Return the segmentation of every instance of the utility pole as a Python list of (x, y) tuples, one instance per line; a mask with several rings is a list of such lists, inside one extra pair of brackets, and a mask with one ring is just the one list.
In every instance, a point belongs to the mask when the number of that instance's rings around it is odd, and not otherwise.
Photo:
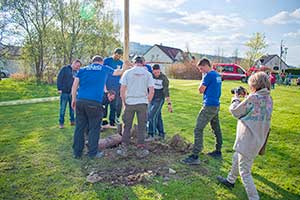
[(124, 0), (124, 52), (123, 59), (124, 61), (128, 61), (129, 59), (129, 0)]
[(282, 62), (283, 48), (283, 40), (281, 40), (280, 49), (280, 55), (279, 68), (281, 72), (282, 70)]

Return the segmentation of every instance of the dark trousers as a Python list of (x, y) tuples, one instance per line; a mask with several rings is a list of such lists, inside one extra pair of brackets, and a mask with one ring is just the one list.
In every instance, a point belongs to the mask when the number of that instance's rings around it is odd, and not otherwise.
[(196, 126), (194, 130), (194, 142), (193, 155), (197, 155), (202, 151), (203, 147), (203, 131), (207, 124), (210, 122), (210, 124), (216, 139), (216, 143), (215, 147), (217, 151), (221, 151), (222, 143), (222, 135), (219, 120), (218, 114), (219, 112), (219, 107), (209, 106), (203, 106), (198, 115)]
[(155, 135), (158, 130), (159, 135), (163, 137), (164, 137), (164, 131), (162, 118), (161, 111), (162, 107), (164, 103), (164, 99), (153, 99), (149, 105), (148, 106), (148, 134), (153, 137)]
[(62, 125), (64, 124), (64, 120), (67, 103), (69, 106), (69, 112), (70, 118), (70, 122), (74, 122), (75, 120), (74, 115), (74, 111), (71, 106), (71, 102), (72, 98), (70, 93), (62, 93), (60, 96), (60, 109), (59, 120), (59, 124)]
[(85, 100), (77, 100), (76, 105), (76, 126), (74, 134), (73, 150), (74, 156), (81, 156), (84, 146), (85, 141), (84, 138), (84, 133), (87, 127), (88, 131), (88, 135), (89, 147), (88, 156), (93, 157), (97, 154), (98, 150), (98, 141), (99, 141), (101, 125), (103, 113), (103, 108), (101, 104), (97, 102), (93, 101)]
[[(115, 99), (111, 102), (110, 103), (110, 107), (109, 120), (111, 125), (114, 125), (116, 121), (116, 117), (118, 120), (121, 114), (122, 106), (122, 101), (120, 97), (120, 95), (121, 94), (117, 93)], [(107, 105), (106, 108), (107, 110)]]
[(133, 121), (135, 113), (137, 114), (138, 128), (137, 139), (137, 143), (140, 144), (144, 144), (144, 140), (146, 132), (147, 116), (147, 104), (139, 104), (135, 105), (126, 105), (126, 107), (123, 115), (124, 129), (123, 128), (122, 142), (123, 144), (128, 145), (130, 142), (130, 133), (132, 126)]

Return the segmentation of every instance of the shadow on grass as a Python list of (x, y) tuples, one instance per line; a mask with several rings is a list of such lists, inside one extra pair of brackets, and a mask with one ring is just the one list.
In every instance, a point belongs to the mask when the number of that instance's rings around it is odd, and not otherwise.
[[(254, 173), (253, 174), (254, 178), (260, 181), (268, 186), (273, 189), (276, 193), (280, 194), (281, 197), (275, 199), (285, 200), (289, 199), (290, 200), (294, 199), (296, 200), (300, 199), (300, 194), (296, 194), (290, 191), (284, 189), (278, 185), (268, 180), (264, 177), (258, 174)], [(274, 199), (274, 196), (271, 196), (265, 193), (261, 192), (260, 191), (260, 195), (262, 199)]]

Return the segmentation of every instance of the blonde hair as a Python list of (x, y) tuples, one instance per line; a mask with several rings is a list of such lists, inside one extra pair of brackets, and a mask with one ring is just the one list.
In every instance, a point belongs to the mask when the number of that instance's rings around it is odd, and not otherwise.
[(260, 89), (267, 88), (269, 91), (271, 87), (270, 79), (269, 81), (269, 76), (264, 72), (258, 72), (254, 74), (250, 76), (250, 77), (248, 81), (248, 85), (253, 88), (257, 91), (262, 90)]

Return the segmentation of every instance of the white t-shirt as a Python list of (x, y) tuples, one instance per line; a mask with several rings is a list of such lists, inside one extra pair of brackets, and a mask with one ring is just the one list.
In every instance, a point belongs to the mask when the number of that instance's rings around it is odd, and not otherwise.
[(134, 66), (134, 67), (126, 71), (125, 72), (121, 78), (120, 83), (122, 85), (128, 86), (127, 87), (126, 98), (125, 100), (126, 104), (130, 105), (143, 104), (148, 104), (148, 88), (150, 87), (154, 87), (154, 81), (152, 77), (152, 74), (150, 73), (142, 67)]

